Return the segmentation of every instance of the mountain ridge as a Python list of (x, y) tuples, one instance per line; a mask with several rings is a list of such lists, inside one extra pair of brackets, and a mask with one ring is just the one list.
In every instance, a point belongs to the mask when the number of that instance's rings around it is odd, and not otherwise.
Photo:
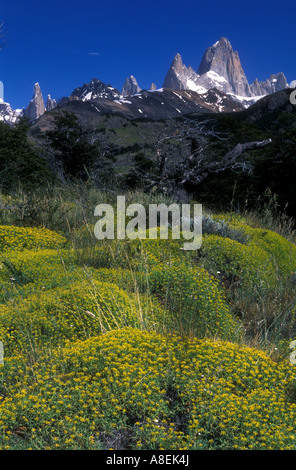
[(203, 94), (205, 91), (214, 87), (238, 100), (243, 106), (247, 107), (253, 104), (267, 94), (273, 93), (289, 87), (284, 73), (272, 74), (269, 79), (259, 82), (258, 78), (250, 85), (240, 62), (238, 51), (234, 51), (229, 40), (222, 36), (216, 43), (207, 48), (196, 72), (191, 66), (187, 67), (183, 64), (181, 56), (179, 52), (175, 56), (165, 78), (163, 86), (172, 89), (194, 90)]
[[(168, 92), (164, 99), (167, 110), (174, 107), (174, 111), (170, 110), (165, 113), (160, 112), (157, 100), (150, 100), (150, 109), (146, 112), (139, 107), (131, 112), (126, 110), (127, 115), (135, 116), (140, 113), (149, 118), (159, 112), (161, 117), (168, 117), (179, 113), (183, 114), (199, 108), (209, 110), (209, 112), (235, 112), (243, 108), (249, 107), (265, 96), (288, 88), (287, 80), (283, 72), (273, 74), (264, 81), (260, 81), (256, 78), (250, 85), (241, 64), (238, 51), (234, 51), (230, 42), (226, 37), (221, 37), (217, 42), (207, 48), (196, 71), (190, 66), (185, 66), (179, 51), (175, 56), (164, 79), (162, 88), (157, 89), (156, 85), (152, 82), (150, 92), (164, 93), (165, 89), (177, 92), (181, 91), (193, 94), (189, 97), (185, 95), (181, 98), (187, 102), (187, 107), (177, 106), (174, 102), (174, 94), (170, 93), (171, 106), (167, 102), (169, 96)], [(126, 79), (121, 91), (107, 84), (96, 78), (74, 89), (70, 95), (57, 100), (48, 95), (46, 105), (44, 101), (39, 83), (35, 83), (33, 96), (27, 107), (22, 110), (13, 111), (8, 102), (0, 105), (0, 120), (14, 125), (19, 117), (25, 116), (31, 121), (36, 120), (47, 111), (51, 111), (58, 106), (64, 106), (72, 100), (97, 102), (101, 112), (107, 112), (106, 109), (118, 111), (118, 103), (121, 107), (137, 100), (139, 95), (146, 100), (148, 90), (141, 89), (135, 77), (132, 75)], [(153, 113), (151, 109), (153, 101), (156, 107)], [(192, 101), (190, 105), (187, 97)], [(105, 104), (100, 100), (106, 100)]]

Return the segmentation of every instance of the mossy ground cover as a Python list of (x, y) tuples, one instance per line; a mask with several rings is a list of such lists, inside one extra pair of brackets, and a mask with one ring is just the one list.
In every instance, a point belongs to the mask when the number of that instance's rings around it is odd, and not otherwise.
[[(237, 293), (250, 296), (262, 289), (269, 295), (276, 293), (278, 284), (287, 285), (296, 265), (295, 245), (274, 231), (248, 226), (243, 219), (223, 216), (229, 226), (246, 233), (246, 237), (237, 240), (213, 233), (204, 235), (201, 251), (186, 254), (177, 240), (96, 241), (80, 235), (89, 232), (88, 226), (79, 231), (77, 246), (72, 232), (68, 237), (53, 230), (8, 225), (0, 227), (0, 338), (4, 346), (5, 356), (4, 365), (0, 365), (0, 449), (291, 449), (295, 448), (295, 420), (296, 416), (295, 387), (296, 371), (289, 361), (289, 342), (293, 337), (295, 302), (292, 297), (285, 307), (290, 329), (284, 328), (282, 318), (276, 323), (282, 333), (275, 342), (263, 351), (255, 335), (248, 341), (244, 316), (237, 314)], [(280, 306), (282, 298), (273, 305)]]

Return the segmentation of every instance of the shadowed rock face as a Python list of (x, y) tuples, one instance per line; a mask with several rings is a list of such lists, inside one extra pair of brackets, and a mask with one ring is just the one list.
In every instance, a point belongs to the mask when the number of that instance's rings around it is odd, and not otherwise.
[(212, 71), (216, 73), (219, 77), (224, 77), (227, 83), (225, 83), (223, 91), (227, 93), (233, 93), (242, 96), (251, 96), (251, 90), (248, 81), (241, 65), (241, 64), (238, 52), (234, 52), (228, 39), (222, 37), (217, 43), (207, 49), (204, 55), (198, 70), (197, 74), (202, 75)]
[(34, 87), (34, 93), (32, 98), (28, 106), (25, 111), (25, 116), (30, 120), (36, 119), (42, 115), (46, 111), (45, 106), (41, 90), (39, 84), (40, 83), (36, 83)]
[(176, 90), (182, 90), (186, 89), (186, 67), (183, 68), (183, 65), (181, 55), (177, 53), (165, 78), (163, 86), (166, 88)]
[(76, 88), (71, 94), (70, 98), (74, 99), (78, 99), (83, 101), (87, 101), (92, 100), (98, 98), (103, 98), (113, 100), (111, 99), (116, 99), (120, 96), (120, 92), (116, 89), (109, 85), (104, 84), (101, 80), (93, 78), (90, 83), (85, 84), (81, 87)]

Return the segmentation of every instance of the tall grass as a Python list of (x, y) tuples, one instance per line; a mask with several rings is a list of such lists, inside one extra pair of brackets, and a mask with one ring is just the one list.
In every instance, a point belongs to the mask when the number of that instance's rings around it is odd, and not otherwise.
[(269, 190), (266, 190), (262, 198), (259, 198), (254, 209), (243, 209), (242, 214), (248, 223), (253, 226), (272, 230), (286, 238), (294, 244), (296, 241), (296, 221), (284, 211), (280, 210), (280, 206), (278, 196)]

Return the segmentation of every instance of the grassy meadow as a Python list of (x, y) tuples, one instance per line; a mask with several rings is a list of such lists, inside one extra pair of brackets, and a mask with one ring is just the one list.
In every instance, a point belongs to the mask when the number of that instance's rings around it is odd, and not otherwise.
[[(268, 206), (261, 212), (233, 213), (211, 213), (203, 206), (203, 239), (201, 249), (192, 252), (182, 250), (182, 240), (97, 240), (94, 235), (94, 207), (100, 203), (116, 204), (116, 193), (96, 191), (92, 186), (76, 184), (27, 193), (20, 190), (9, 196), (0, 195), (0, 339), (4, 347), (4, 362), (0, 367), (0, 450), (6, 450), (162, 450), (288, 450), (296, 448), (296, 366), (290, 362), (290, 344), (296, 337), (296, 309), (295, 296), (296, 249), (293, 225), (284, 215), (272, 212)], [(125, 193), (127, 205), (133, 202), (144, 204), (173, 202), (163, 196), (133, 191)]]

